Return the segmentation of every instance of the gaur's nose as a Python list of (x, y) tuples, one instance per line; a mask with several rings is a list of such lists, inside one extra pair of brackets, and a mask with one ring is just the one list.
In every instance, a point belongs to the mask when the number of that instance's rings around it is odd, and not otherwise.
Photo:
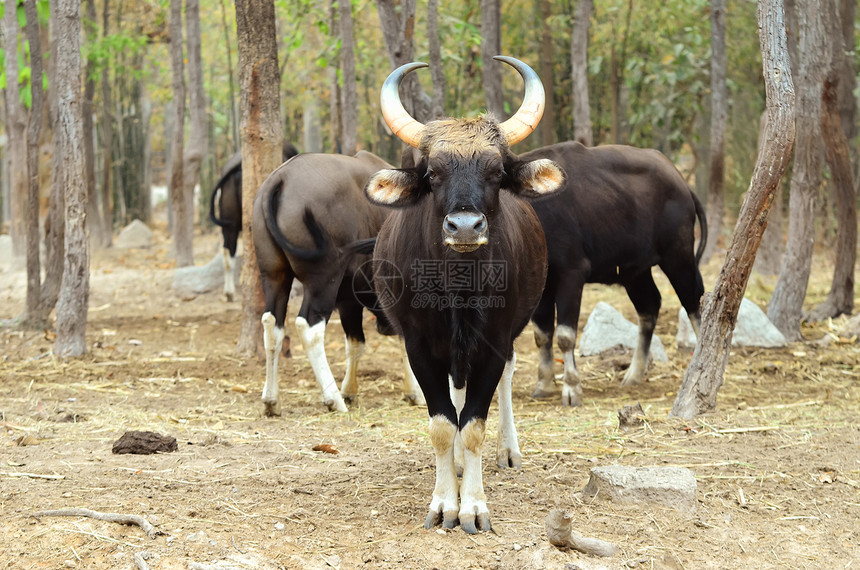
[(480, 213), (465, 211), (447, 214), (443, 222), (443, 229), (446, 235), (456, 242), (465, 243), (477, 243), (480, 237), (486, 233), (487, 229), (487, 220), (485, 215)]

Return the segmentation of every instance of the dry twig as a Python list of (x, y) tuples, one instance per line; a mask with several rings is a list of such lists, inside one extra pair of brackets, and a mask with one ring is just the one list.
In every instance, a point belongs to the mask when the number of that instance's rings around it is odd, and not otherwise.
[(49, 510), (36, 512), (30, 515), (36, 518), (47, 516), (81, 516), (109, 522), (113, 522), (123, 524), (130, 524), (139, 526), (150, 538), (154, 539), (158, 533), (152, 525), (142, 517), (137, 515), (133, 515), (112, 513), (104, 513), (82, 508), (69, 508), (71, 509)]
[(149, 567), (146, 561), (150, 556), (149, 553), (144, 551), (145, 552), (138, 552), (134, 554), (134, 562), (137, 570), (149, 570)]
[(619, 549), (616, 545), (599, 539), (584, 537), (573, 532), (571, 528), (572, 515), (561, 509), (553, 509), (547, 517), (546, 522), (547, 535), (551, 544), (558, 547), (571, 548), (587, 554), (606, 557), (616, 555)]

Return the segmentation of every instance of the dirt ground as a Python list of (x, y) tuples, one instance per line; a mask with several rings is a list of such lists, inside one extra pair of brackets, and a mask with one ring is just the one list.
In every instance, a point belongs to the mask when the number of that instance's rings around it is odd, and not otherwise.
[[(170, 291), (174, 268), (165, 234), (158, 231), (154, 248), (93, 253), (88, 339), (91, 352), (84, 358), (60, 362), (51, 357), (51, 332), (0, 327), (0, 420), (4, 430), (0, 459), (0, 566), (11, 568), (134, 568), (133, 556), (146, 553), (149, 568), (393, 568), (572, 569), (619, 568), (860, 568), (860, 347), (857, 340), (833, 337), (844, 319), (804, 327), (805, 341), (780, 350), (738, 349), (732, 353), (716, 412), (689, 423), (667, 417), (690, 354), (675, 348), (678, 302), (662, 275), (658, 281), (665, 300), (657, 330), (671, 361), (651, 366), (648, 383), (634, 389), (620, 389), (620, 379), (631, 355), (578, 359), (584, 378), (584, 406), (574, 409), (560, 407), (560, 395), (547, 402), (529, 397), (536, 379), (537, 355), (529, 329), (517, 342), (518, 362), (514, 383), (514, 407), (524, 459), (522, 470), (500, 470), (495, 466), (496, 408), (492, 407), (484, 453), (484, 479), (494, 531), (471, 536), (459, 530), (424, 530), (423, 524), (435, 479), (425, 408), (409, 407), (401, 398), (399, 348), (394, 340), (377, 335), (367, 318), (368, 349), (360, 365), (360, 401), (346, 415), (325, 411), (308, 363), (293, 332), (293, 358), (280, 361), (282, 417), (263, 418), (260, 394), (265, 374), (262, 361), (240, 358), (234, 349), (239, 330), (239, 305), (222, 301), (217, 291), (185, 302)], [(649, 505), (625, 506), (581, 498), (591, 468), (609, 464), (686, 466), (697, 475), (698, 511), (692, 516)], [(606, 559), (558, 549), (548, 544), (544, 518), (556, 506), (570, 510), (577, 532), (618, 544), (621, 554)], [(128, 430), (151, 430), (177, 438), (178, 451), (147, 456), (111, 454), (112, 443)], [(160, 534), (152, 540), (138, 527), (80, 517), (29, 516), (36, 511), (74, 507), (143, 516)], [(0, 271), (0, 319), (12, 319), (23, 312), (25, 279), (23, 271)], [(580, 329), (596, 301), (607, 299), (635, 323), (635, 313), (620, 288), (588, 287)], [(343, 336), (335, 314), (326, 340), (335, 376), (344, 373)], [(617, 409), (639, 401), (647, 412), (646, 425), (626, 432), (618, 429)], [(824, 298), (833, 269), (817, 260), (807, 306)], [(219, 248), (215, 232), (196, 237), (197, 263), (206, 263)], [(754, 276), (747, 295), (764, 307), (775, 281)], [(713, 286), (721, 258), (704, 267), (706, 287)], [(312, 450), (328, 443), (338, 454)]]

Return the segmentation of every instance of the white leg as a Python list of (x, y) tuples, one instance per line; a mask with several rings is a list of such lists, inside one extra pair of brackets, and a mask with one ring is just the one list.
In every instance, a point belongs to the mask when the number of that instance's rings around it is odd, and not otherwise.
[[(453, 380), (449, 374), (449, 392), (451, 400), (455, 407), (458, 419), (465, 404), (466, 392), (465, 386), (461, 389), (456, 389), (453, 384)], [(464, 467), (464, 447), (462, 437), (459, 431), (455, 434), (454, 443), (454, 461), (457, 474), (462, 475)]]
[[(644, 381), (646, 373), (650, 348), (650, 343), (654, 328), (656, 319), (650, 316), (639, 315), (639, 332), (637, 345), (635, 349), (631, 363), (622, 381), (622, 386), (628, 386), (638, 384)], [(650, 327), (652, 335), (646, 335), (644, 331)]]
[(330, 410), (335, 411), (348, 412), (347, 408), (339, 391), (325, 355), (324, 336), (326, 323), (322, 320), (311, 328), (305, 318), (299, 316), (296, 320), (296, 326), (317, 381), (322, 391), (323, 402)]
[(535, 342), (539, 350), (539, 358), (538, 381), (533, 392), (533, 397), (540, 398), (551, 396), (555, 386), (553, 350), (551, 333), (539, 329), (537, 325), (533, 325)]
[(365, 349), (365, 344), (357, 340), (345, 336), (345, 341), (347, 361), (345, 374), (341, 388), (341, 394), (345, 401), (352, 402), (357, 396), (358, 385), (357, 376), (358, 361)]
[(235, 265), (235, 257), (231, 256), (228, 249), (224, 248), (222, 257), (224, 269), (224, 294), (227, 301), (233, 301), (235, 294), (235, 285), (233, 277), (234, 273), (233, 268)]
[(264, 346), (266, 357), (266, 381), (263, 390), (262, 397), (265, 407), (265, 416), (278, 415), (278, 385), (277, 374), (278, 358), (285, 334), (283, 327), (275, 327), (276, 319), (270, 312), (265, 312), (261, 319), (263, 328)]
[(481, 419), (474, 419), (462, 429), (462, 437), (465, 449), (464, 460), (464, 470), (460, 490), (460, 504), (459, 519), (461, 528), (467, 533), (476, 534), (478, 529), (486, 531), (492, 530), (482, 480), (482, 446), (486, 429), (485, 421)]
[(425, 523), (425, 529), (433, 528), (442, 521), (444, 528), (454, 528), (458, 521), (458, 483), (453, 461), (453, 442), (457, 428), (448, 419), (441, 415), (430, 418), (429, 431), (436, 458), (436, 478), (433, 496)]
[(499, 430), (497, 448), (497, 465), (501, 468), (511, 467), (516, 468), (522, 468), (522, 457), (518, 442), (518, 436), (515, 425), (512, 407), (512, 382), (516, 361), (515, 352), (505, 366), (498, 389), (499, 421)]
[(580, 380), (576, 366), (573, 353), (576, 339), (576, 331), (569, 326), (561, 325), (557, 330), (558, 344), (563, 356), (564, 376), (562, 391), (562, 404), (565, 406), (579, 406), (582, 402), (582, 389)]
[(405, 349), (405, 344), (401, 341), (400, 347), (404, 370), (404, 374), (403, 389), (405, 398), (410, 404), (420, 406), (426, 406), (426, 401), (419, 384), (409, 363), (408, 356)]

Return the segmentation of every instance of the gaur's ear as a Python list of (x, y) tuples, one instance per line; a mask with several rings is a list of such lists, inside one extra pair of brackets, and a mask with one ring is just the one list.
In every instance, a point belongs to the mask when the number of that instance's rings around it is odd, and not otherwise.
[(562, 188), (565, 180), (565, 173), (558, 164), (548, 159), (540, 159), (520, 164), (514, 171), (511, 190), (526, 198), (536, 198), (556, 192)]
[(421, 179), (414, 170), (400, 170), (386, 169), (378, 172), (370, 179), (365, 188), (365, 194), (371, 202), (383, 206), (398, 208), (406, 207), (416, 204), (424, 194)]

